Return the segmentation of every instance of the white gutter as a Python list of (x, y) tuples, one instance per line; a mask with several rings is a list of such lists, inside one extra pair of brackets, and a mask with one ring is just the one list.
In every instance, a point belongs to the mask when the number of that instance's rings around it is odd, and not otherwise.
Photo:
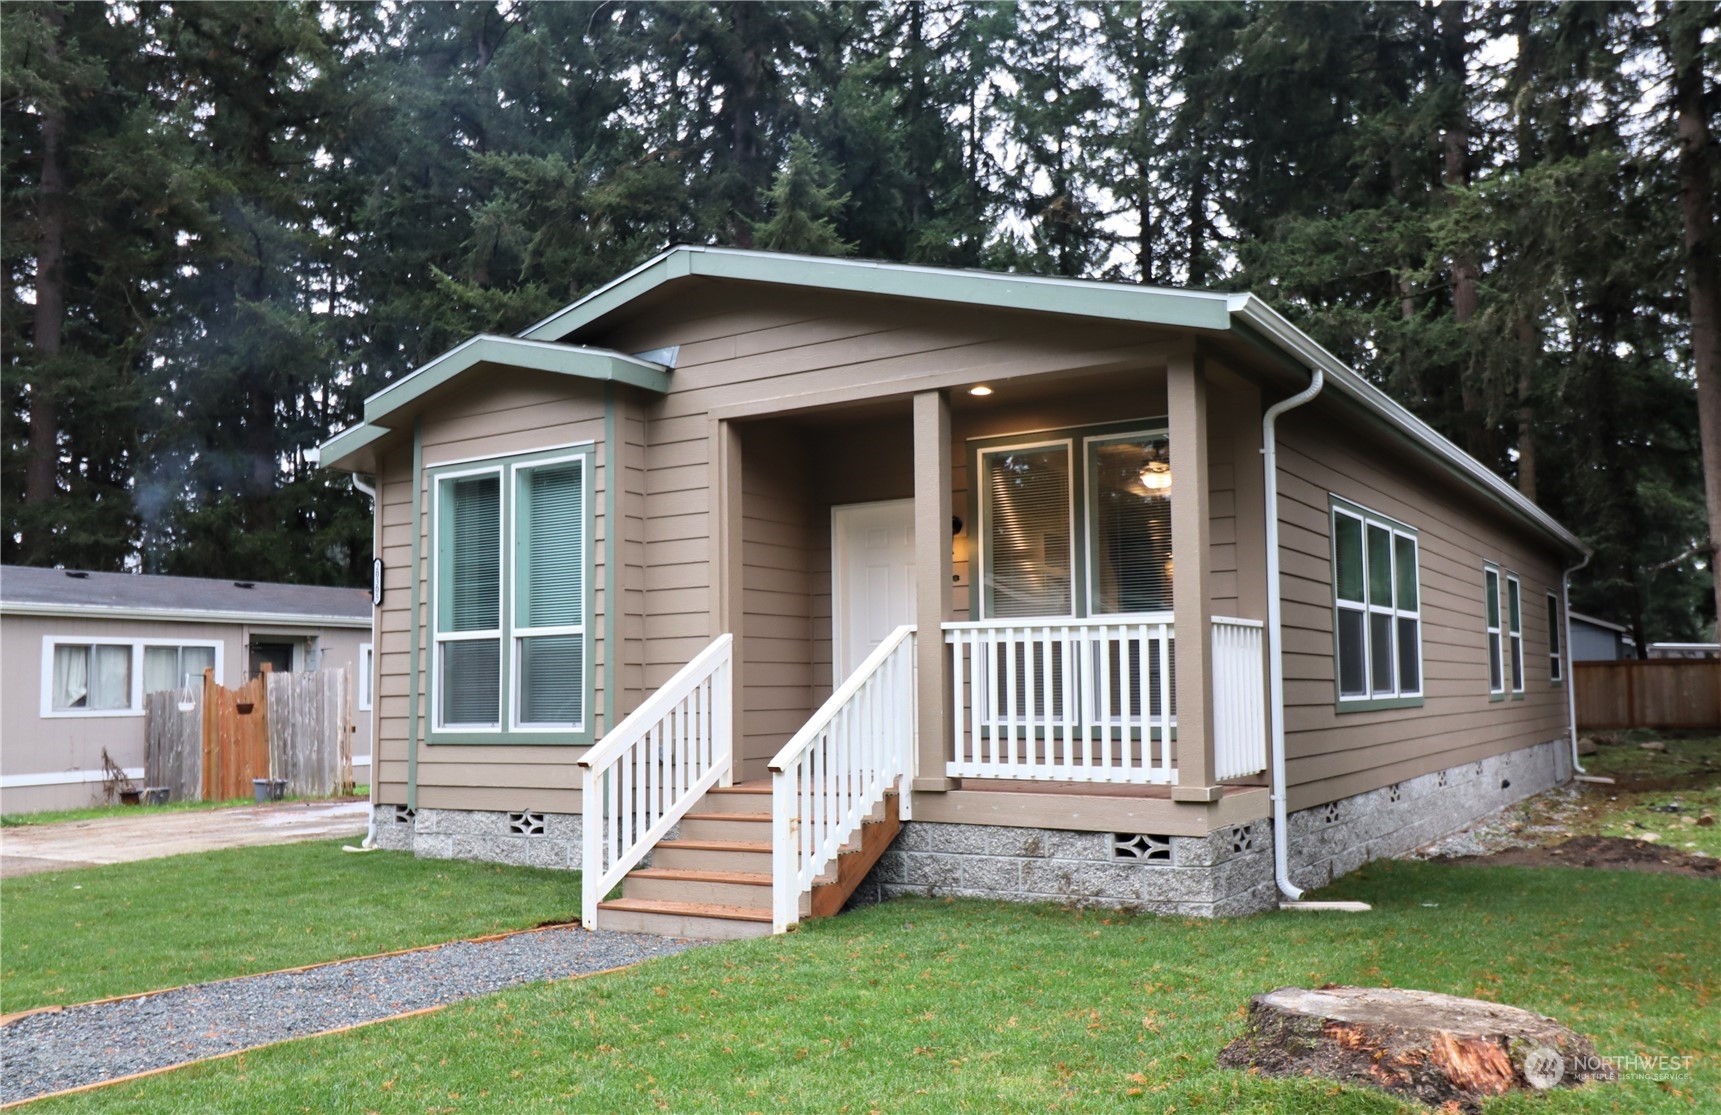
[[(371, 686), (372, 698), (370, 743), (371, 755), (367, 763), (369, 770), (367, 832), (359, 846), (342, 845), (345, 852), (363, 852), (375, 850), (378, 771), (381, 764), (376, 762), (380, 739), (378, 726), (380, 702), (376, 699), (374, 682)], [(373, 518), (376, 512), (378, 493), (375, 486), (367, 482), (361, 474), (353, 473), (352, 480), (354, 487), (369, 497), (373, 507)], [(370, 628), (372, 651), (370, 669), (376, 671), (378, 641), (376, 631), (376, 610), (373, 603)]]
[(1274, 833), (1274, 864), (1277, 886), (1290, 902), (1299, 902), (1304, 892), (1289, 880), (1289, 840), (1283, 686), (1283, 666), (1276, 447), (1276, 421), (1281, 414), (1312, 401), (1324, 387), (1323, 367), (1314, 363), (1308, 388), (1268, 408), (1263, 418), (1263, 451), (1267, 604), (1266, 636), (1268, 652), (1268, 707), (1271, 723), (1270, 739)]
[(1562, 579), (1561, 601), (1563, 610), (1563, 638), (1562, 651), (1565, 657), (1565, 686), (1567, 695), (1569, 732), (1573, 770), (1579, 775), (1587, 772), (1579, 761), (1578, 742), (1575, 714), (1575, 659), (1573, 655), (1571, 636), (1571, 610), (1569, 606), (1569, 581), (1571, 575), (1585, 567), (1591, 559), (1591, 554), (1586, 552), (1582, 561), (1564, 571)]
[(86, 618), (95, 617), (120, 620), (156, 620), (182, 622), (244, 623), (259, 626), (286, 627), (334, 627), (357, 628), (370, 626), (370, 620), (350, 615), (312, 615), (301, 613), (255, 613), (191, 609), (130, 607), (110, 605), (86, 605), (21, 601), (0, 601), (0, 614)]

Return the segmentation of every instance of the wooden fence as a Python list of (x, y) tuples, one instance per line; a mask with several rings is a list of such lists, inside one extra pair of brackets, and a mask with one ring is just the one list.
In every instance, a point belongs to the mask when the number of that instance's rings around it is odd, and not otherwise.
[(1721, 659), (1652, 659), (1584, 662), (1574, 663), (1573, 677), (1577, 727), (1581, 730), (1634, 728), (1683, 729), (1721, 729)]
[(346, 790), (352, 785), (351, 752), (352, 719), (350, 678), (345, 670), (332, 669), (311, 672), (268, 674), (267, 679), (267, 722), (271, 777), (287, 780), (286, 794), (300, 796), (325, 796)]
[(327, 796), (351, 787), (352, 694), (348, 674), (342, 669), (275, 675), (265, 672), (234, 690), (219, 686), (207, 670), (202, 689), (166, 690), (146, 695), (146, 785), (169, 787), (169, 800), (220, 800), (254, 796), (254, 779), (285, 779), (288, 795)]

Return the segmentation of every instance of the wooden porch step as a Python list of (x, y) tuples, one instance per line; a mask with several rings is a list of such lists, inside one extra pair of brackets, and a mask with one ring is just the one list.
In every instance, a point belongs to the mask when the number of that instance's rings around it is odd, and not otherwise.
[(684, 815), (683, 820), (747, 821), (748, 822), (769, 823), (773, 817), (769, 811), (759, 812), (741, 812), (719, 811), (717, 812), (690, 812)]
[(600, 903), (602, 928), (620, 931), (715, 940), (742, 939), (770, 935), (772, 927), (771, 910), (704, 903), (663, 900), (623, 898)]
[(710, 870), (653, 867), (634, 870), (626, 876), (623, 886), (624, 898), (732, 906), (769, 911), (772, 900), (772, 877), (765, 872)]
[(771, 853), (772, 848), (770, 840), (756, 841), (713, 839), (690, 839), (682, 838), (661, 840), (656, 846), (657, 849), (679, 849), (745, 853)]
[(688, 837), (677, 839), (660, 841), (653, 852), (652, 868), (680, 870), (762, 873), (769, 876), (772, 865), (772, 848), (769, 840), (702, 839)]

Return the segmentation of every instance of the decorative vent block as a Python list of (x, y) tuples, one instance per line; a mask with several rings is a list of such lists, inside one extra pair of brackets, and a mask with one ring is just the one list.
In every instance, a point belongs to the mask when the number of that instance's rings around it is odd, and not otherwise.
[(509, 830), (512, 835), (543, 836), (546, 830), (544, 813), (540, 811), (509, 812)]
[(1145, 834), (1120, 834), (1113, 834), (1112, 854), (1114, 860), (1159, 863), (1171, 863), (1170, 837)]
[(406, 805), (395, 805), (394, 810), (394, 821), (398, 824), (410, 824), (414, 822), (416, 815), (416, 809)]
[(1448, 776), (1446, 770), (1443, 769), (1437, 773), (1437, 786), (1443, 788), (1448, 785)]
[(1325, 824), (1333, 824), (1339, 821), (1340, 815), (1339, 803), (1335, 802), (1331, 802), (1324, 807), (1323, 820)]
[(1397, 803), (1401, 801), (1402, 795), (1402, 791), (1401, 784), (1394, 784), (1389, 787), (1389, 801), (1392, 803)]
[(1231, 831), (1231, 849), (1234, 855), (1252, 851), (1254, 847), (1255, 835), (1255, 828), (1254, 823), (1234, 827)]

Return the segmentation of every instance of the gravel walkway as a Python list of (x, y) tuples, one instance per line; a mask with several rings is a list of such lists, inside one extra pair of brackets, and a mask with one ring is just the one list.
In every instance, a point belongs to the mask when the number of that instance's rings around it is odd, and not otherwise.
[(570, 977), (677, 953), (701, 942), (558, 926), (482, 942), (456, 942), (437, 948), (377, 958), (336, 962), (301, 971), (266, 974), (192, 986), (128, 1000), (76, 1006), (17, 1019), (0, 1030), (0, 1102), (7, 1103), (65, 1089), (441, 1005), (530, 982)]

